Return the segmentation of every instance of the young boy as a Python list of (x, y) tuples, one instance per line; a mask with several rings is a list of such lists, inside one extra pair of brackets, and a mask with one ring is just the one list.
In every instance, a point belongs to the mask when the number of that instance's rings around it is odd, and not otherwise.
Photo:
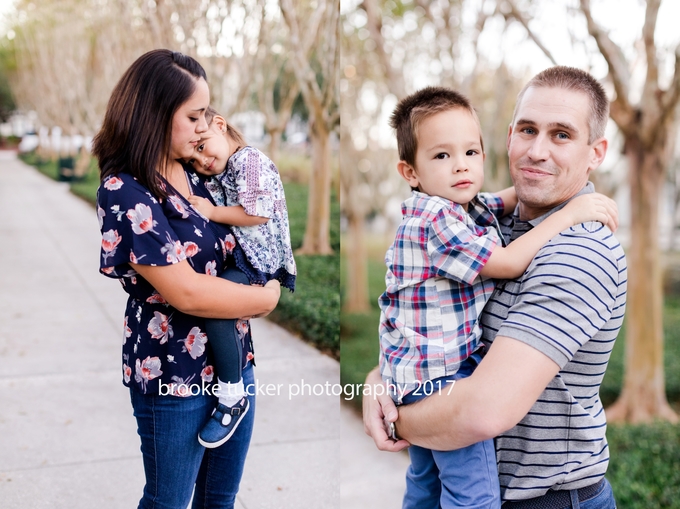
[[(386, 253), (386, 290), (380, 298), (380, 367), (382, 376), (396, 404), (408, 404), (439, 391), (448, 391), (456, 379), (471, 375), (483, 356), (479, 315), (495, 287), (491, 278), (515, 278), (523, 274), (541, 247), (563, 230), (585, 221), (608, 222), (611, 199), (592, 193), (574, 199), (563, 208), (505, 248), (496, 230), (496, 216), (512, 212), (518, 202), (513, 187), (496, 194), (479, 193), (484, 181), (483, 163), (485, 158), (479, 120), (466, 97), (450, 89), (429, 86), (402, 100), (393, 112), (390, 124), (396, 131), (400, 160), (396, 168), (412, 189), (412, 195), (402, 205), (403, 218), (393, 243)], [(412, 446), (408, 449), (411, 461), (406, 478), (407, 484), (403, 508), (450, 507), (499, 508), (501, 503), (493, 440), (488, 440), (459, 450), (442, 452)]]

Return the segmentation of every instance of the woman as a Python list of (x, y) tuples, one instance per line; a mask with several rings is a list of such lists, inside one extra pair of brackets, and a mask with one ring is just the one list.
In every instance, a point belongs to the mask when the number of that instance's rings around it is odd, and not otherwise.
[[(208, 221), (191, 206), (188, 199), (192, 194), (210, 199), (202, 178), (185, 168), (181, 161), (190, 158), (202, 133), (208, 130), (204, 114), (209, 104), (209, 90), (204, 69), (193, 58), (167, 50), (153, 50), (140, 57), (125, 73), (112, 93), (101, 129), (94, 140), (93, 152), (99, 160), (101, 183), (98, 195), (98, 212), (102, 232), (101, 273), (119, 279), (129, 296), (125, 316), (123, 356), (123, 383), (130, 388), (131, 400), (141, 441), (146, 483), (139, 507), (186, 508), (195, 488), (193, 507), (233, 507), (251, 435), (254, 412), (254, 396), (250, 396), (250, 410), (231, 439), (219, 448), (206, 450), (197, 442), (197, 434), (209, 417), (216, 400), (210, 390), (212, 379), (212, 357), (204, 330), (204, 318), (240, 318), (267, 314), (276, 306), (281, 290), (275, 280), (262, 287), (243, 286), (216, 277), (235, 242), (229, 227)], [(253, 383), (252, 348), (247, 321), (239, 324), (244, 359), (243, 376), (245, 387)]]

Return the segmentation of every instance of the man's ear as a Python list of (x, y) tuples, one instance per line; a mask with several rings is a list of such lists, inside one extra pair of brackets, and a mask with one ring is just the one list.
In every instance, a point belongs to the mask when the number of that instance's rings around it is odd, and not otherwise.
[(608, 146), (608, 140), (604, 137), (595, 141), (591, 148), (591, 155), (588, 168), (588, 174), (600, 166), (604, 160), (607, 152)]
[(227, 123), (225, 118), (219, 115), (215, 115), (212, 121), (212, 125), (218, 130), (222, 132), (226, 132), (226, 129)]
[(397, 169), (399, 173), (409, 184), (411, 188), (418, 188), (419, 184), (418, 177), (414, 167), (409, 164), (404, 160), (400, 160), (397, 164)]
[(513, 130), (512, 125), (511, 123), (508, 128), (508, 133), (506, 143), (506, 150), (509, 151), (510, 147), (510, 143)]

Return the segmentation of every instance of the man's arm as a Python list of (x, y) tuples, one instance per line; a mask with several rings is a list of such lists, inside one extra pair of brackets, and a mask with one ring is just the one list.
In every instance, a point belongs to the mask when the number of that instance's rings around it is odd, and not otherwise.
[[(559, 371), (559, 366), (547, 356), (525, 343), (506, 337), (497, 337), (483, 360), (472, 375), (468, 378), (457, 381), (453, 387), (447, 386), (439, 394), (435, 394), (417, 403), (399, 407), (399, 418), (396, 422), (398, 436), (413, 444), (436, 450), (449, 450), (458, 449), (480, 441), (492, 438), (516, 425), (527, 413), (551, 380)], [(383, 399), (364, 398), (364, 420), (366, 431), (374, 440), (380, 450), (398, 450), (397, 443), (386, 444), (381, 434), (376, 417), (384, 412), (388, 415), (391, 410)], [(367, 384), (375, 380), (367, 379)]]

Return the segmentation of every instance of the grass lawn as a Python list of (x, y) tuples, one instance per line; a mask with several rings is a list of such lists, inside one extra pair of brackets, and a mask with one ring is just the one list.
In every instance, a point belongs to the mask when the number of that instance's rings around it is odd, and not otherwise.
[[(680, 425), (660, 424), (649, 426), (609, 426), (607, 432), (611, 458), (607, 477), (613, 486), (618, 509), (680, 509)], [(357, 315), (341, 314), (341, 379), (343, 384), (363, 383), (367, 372), (378, 364), (378, 330), (379, 312), (376, 299), (384, 289), (384, 264), (376, 258), (369, 262), (369, 288), (372, 306), (370, 313)], [(680, 412), (680, 330), (680, 297), (666, 297), (664, 311), (666, 392), (676, 411)], [(625, 325), (615, 345), (601, 389), (601, 397), (606, 406), (614, 401), (619, 393), (623, 377)], [(360, 409), (361, 397), (350, 401)], [(341, 292), (345, 278), (341, 277)], [(344, 259), (341, 270), (344, 276)]]
[[(280, 302), (275, 311), (270, 315), (270, 319), (282, 325), (336, 358), (339, 358), (339, 330), (340, 298), (339, 294), (340, 274), (339, 266), (340, 236), (339, 230), (340, 216), (338, 196), (333, 195), (331, 206), (331, 246), (336, 254), (329, 256), (296, 256), (298, 272), (296, 283), (296, 291), (292, 294), (284, 289)], [(308, 188), (305, 184), (294, 182), (284, 183), (289, 214), (292, 248), (300, 248), (303, 239), (306, 221)], [(71, 182), (71, 190), (91, 203), (95, 202), (99, 179), (96, 161), (93, 158), (89, 173), (82, 180)], [(58, 176), (57, 164), (52, 161), (42, 161), (34, 154), (25, 154), (20, 157), (28, 164), (35, 166), (39, 171), (56, 180)], [(291, 166), (295, 161), (286, 163)]]

